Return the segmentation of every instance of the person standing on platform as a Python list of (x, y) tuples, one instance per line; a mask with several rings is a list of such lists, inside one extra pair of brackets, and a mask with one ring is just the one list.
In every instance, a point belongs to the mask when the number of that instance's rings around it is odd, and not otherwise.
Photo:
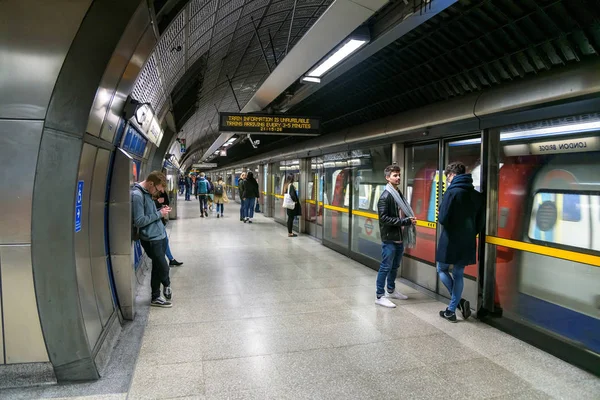
[(382, 244), (382, 259), (376, 280), (376, 304), (384, 307), (393, 308), (397, 307), (389, 298), (394, 299), (405, 300), (409, 298), (395, 289), (395, 282), (405, 248), (413, 248), (416, 244), (416, 219), (413, 211), (401, 192), (399, 188), (401, 177), (400, 167), (396, 165), (389, 165), (384, 171), (387, 184), (378, 201), (378, 210), (380, 233)]
[(189, 175), (185, 177), (185, 201), (191, 201), (191, 199), (192, 181), (191, 177)]
[[(164, 206), (170, 207), (170, 203), (168, 194), (164, 191), (159, 193), (155, 196), (155, 205), (158, 211)], [(166, 256), (169, 261), (169, 266), (180, 266), (183, 264), (175, 259), (174, 258), (171, 252), (168, 235), (167, 233), (166, 240), (167, 240), (166, 245), (166, 251), (165, 249)], [(162, 220), (163, 225), (166, 227), (167, 223), (166, 217), (163, 217)]]
[[(460, 310), (465, 320), (471, 315), (470, 303), (461, 297), (464, 285), (464, 270), (466, 266), (476, 263), (476, 238), (478, 234), (484, 228), (483, 195), (474, 189), (472, 174), (467, 174), (465, 165), (459, 161), (448, 164), (445, 171), (447, 188), (439, 207), (438, 222), (442, 227), (436, 254), (437, 270), (440, 279), (451, 295), (449, 306), (444, 310), (439, 312), (440, 316), (451, 322), (456, 322), (456, 308)], [(453, 265), (452, 276), (449, 271), (451, 265)]]
[(242, 196), (245, 200), (245, 205), (246, 209), (244, 215), (245, 213), (245, 218), (244, 222), (253, 223), (252, 219), (254, 215), (255, 200), (259, 197), (259, 185), (257, 181), (254, 177), (253, 172), (248, 172), (247, 177), (244, 184), (244, 191)]
[(215, 185), (214, 186), (214, 203), (216, 204), (216, 208), (217, 218), (223, 218), (224, 210), (224, 204), (229, 201), (227, 197), (225, 188), (226, 186), (224, 182), (221, 177), (218, 177)]
[(184, 194), (185, 184), (185, 180), (183, 176), (181, 174), (179, 177), (178, 184), (179, 190), (179, 194), (182, 195)]
[(245, 200), (243, 196), (244, 192), (244, 186), (246, 177), (246, 173), (242, 172), (238, 181), (238, 192), (240, 200), (240, 221), (244, 221), (245, 223)]
[(282, 194), (289, 193), (291, 198), (295, 204), (295, 209), (286, 209), (287, 217), (287, 221), (288, 237), (297, 237), (298, 235), (293, 232), (293, 224), (296, 217), (302, 214), (300, 202), (298, 194), (293, 184), (294, 180), (294, 175), (288, 175), (282, 189)]
[[(158, 211), (153, 200), (153, 196), (165, 190), (166, 184), (166, 178), (164, 174), (158, 171), (152, 171), (144, 181), (135, 184), (132, 193), (132, 204), (133, 224), (139, 231), (140, 242), (145, 252), (152, 261), (151, 284), (151, 306), (171, 308), (172, 290), (170, 286), (169, 269), (165, 255), (167, 243), (165, 227), (161, 221), (171, 210), (168, 206), (164, 206)], [(165, 300), (161, 297), (160, 288), (162, 282)]]
[(197, 188), (197, 193), (199, 200), (201, 217), (204, 218), (205, 216), (208, 217), (208, 195), (210, 191), (210, 184), (206, 178), (204, 173), (200, 173), (200, 177), (197, 180), (196, 186)]

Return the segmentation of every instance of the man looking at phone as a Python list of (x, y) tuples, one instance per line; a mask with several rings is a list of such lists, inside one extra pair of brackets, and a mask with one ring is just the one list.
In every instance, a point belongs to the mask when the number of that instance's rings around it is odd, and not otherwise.
[[(163, 206), (158, 211), (152, 197), (165, 190), (166, 184), (166, 176), (158, 171), (152, 171), (144, 181), (135, 184), (132, 193), (132, 201), (133, 223), (139, 230), (140, 242), (146, 253), (152, 261), (151, 286), (152, 295), (151, 302), (152, 306), (171, 308), (172, 290), (170, 286), (169, 269), (165, 256), (167, 244), (167, 237), (162, 218), (166, 217), (171, 210), (170, 206)], [(164, 299), (160, 296), (160, 287), (162, 283)]]
[(393, 308), (397, 306), (388, 298), (404, 300), (409, 298), (395, 289), (395, 282), (405, 247), (412, 248), (416, 243), (416, 219), (410, 206), (399, 189), (401, 178), (399, 165), (390, 165), (384, 170), (387, 184), (378, 202), (378, 210), (380, 233), (382, 244), (382, 261), (379, 268), (376, 283), (376, 304), (384, 307)]

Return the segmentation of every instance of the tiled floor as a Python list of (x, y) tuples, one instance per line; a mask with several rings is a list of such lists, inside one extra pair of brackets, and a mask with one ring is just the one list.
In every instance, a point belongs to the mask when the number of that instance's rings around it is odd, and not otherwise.
[[(173, 309), (150, 309), (141, 347), (128, 392), (118, 390), (77, 398), (122, 399), (417, 399), (600, 399), (600, 380), (560, 360), (475, 320), (450, 324), (437, 315), (444, 305), (401, 283), (399, 289), (410, 296), (409, 300), (397, 301), (398, 309), (385, 309), (374, 305), (374, 288), (376, 272), (330, 250), (309, 237), (287, 238), (286, 228), (259, 214), (252, 225), (239, 222), (237, 204), (228, 204), (225, 219), (198, 218), (198, 203), (179, 201), (180, 219), (170, 222), (173, 255), (185, 265), (172, 269)], [(47, 388), (36, 393), (36, 397), (70, 397), (55, 388)], [(138, 300), (148, 302), (147, 288)]]

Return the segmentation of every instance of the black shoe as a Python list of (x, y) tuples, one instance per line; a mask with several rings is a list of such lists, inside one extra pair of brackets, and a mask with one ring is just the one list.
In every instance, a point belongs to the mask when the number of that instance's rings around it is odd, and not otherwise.
[(208, 217), (208, 213), (205, 211), (204, 213), (206, 217)]
[(202, 215), (199, 217), (204, 218), (204, 214), (200, 214)]
[(220, 216), (221, 215), (217, 214), (217, 218), (220, 218)]
[(245, 218), (240, 218), (240, 222), (241, 220), (243, 223), (244, 219)]
[(174, 260), (170, 260), (169, 265), (172, 266), (179, 266), (183, 264), (182, 262), (178, 262), (177, 260), (173, 259)]
[(443, 311), (440, 311), (439, 313), (440, 317), (441, 317), (453, 323), (456, 323), (457, 321), (455, 312), (452, 312), (447, 309)]
[(152, 300), (151, 302), (151, 306), (167, 308), (171, 308), (172, 307), (172, 303), (170, 301), (163, 299), (160, 297), (157, 298)]
[(468, 319), (471, 315), (470, 302), (464, 299), (461, 299), (458, 306), (459, 310), (460, 310), (464, 320)]
[(166, 300), (169, 301), (172, 299), (172, 290), (170, 286), (166, 286), (168, 287), (164, 287), (163, 293)]

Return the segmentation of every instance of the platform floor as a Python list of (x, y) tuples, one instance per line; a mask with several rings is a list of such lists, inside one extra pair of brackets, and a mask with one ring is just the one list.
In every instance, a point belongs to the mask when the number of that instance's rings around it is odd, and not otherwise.
[(169, 222), (171, 247), (175, 257), (185, 265), (171, 269), (174, 307), (170, 309), (148, 308), (149, 289), (143, 288), (138, 297), (141, 311), (137, 321), (130, 326), (131, 338), (120, 340), (106, 375), (100, 382), (0, 392), (0, 398), (179, 399), (567, 399), (600, 399), (600, 379), (474, 319), (453, 324), (441, 319), (437, 314), (445, 305), (405, 285), (397, 287), (411, 298), (405, 301), (396, 301), (397, 309), (385, 309), (374, 304), (376, 272), (328, 249), (309, 236), (288, 238), (285, 227), (258, 214), (253, 225), (240, 223), (238, 204), (227, 204), (225, 219), (199, 218), (198, 203), (179, 200), (179, 220)]

